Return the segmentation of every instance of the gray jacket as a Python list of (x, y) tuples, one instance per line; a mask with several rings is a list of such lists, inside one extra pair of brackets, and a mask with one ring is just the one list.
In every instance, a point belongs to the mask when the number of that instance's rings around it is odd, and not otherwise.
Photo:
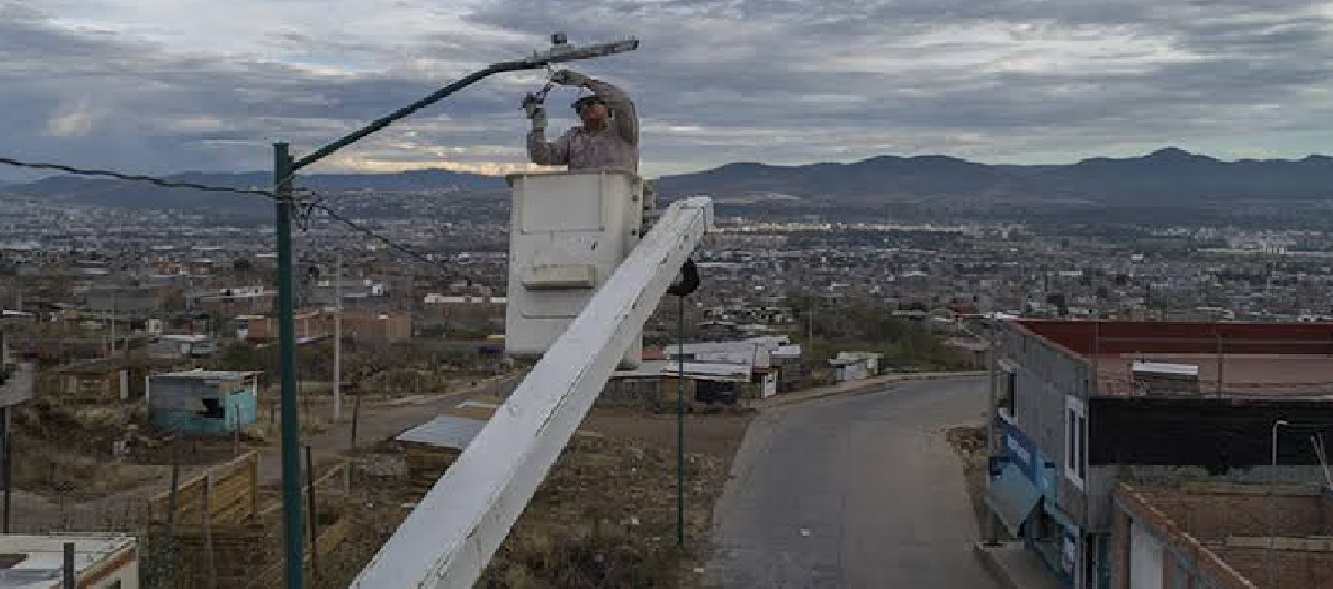
[(635, 108), (627, 93), (614, 85), (597, 80), (590, 80), (587, 86), (606, 103), (612, 116), (606, 128), (598, 132), (589, 131), (581, 126), (572, 128), (553, 142), (546, 142), (543, 130), (534, 130), (528, 134), (527, 145), (531, 160), (536, 164), (554, 166), (565, 165), (571, 170), (610, 168), (629, 170), (637, 173), (639, 160), (638, 144), (639, 124)]

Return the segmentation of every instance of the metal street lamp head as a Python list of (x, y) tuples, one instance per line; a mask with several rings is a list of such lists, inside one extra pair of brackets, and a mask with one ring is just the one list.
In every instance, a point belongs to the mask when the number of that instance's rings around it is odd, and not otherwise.
[(1283, 419), (1279, 419), (1274, 423), (1274, 427), (1285, 426), (1291, 425), (1290, 424), (1287, 420)]
[(568, 42), (568, 38), (562, 33), (556, 33), (550, 37), (553, 44), (551, 48), (544, 52), (536, 52), (522, 62), (531, 68), (538, 68), (554, 64), (603, 57), (638, 49), (639, 42), (636, 38), (632, 37), (617, 41), (580, 47)]

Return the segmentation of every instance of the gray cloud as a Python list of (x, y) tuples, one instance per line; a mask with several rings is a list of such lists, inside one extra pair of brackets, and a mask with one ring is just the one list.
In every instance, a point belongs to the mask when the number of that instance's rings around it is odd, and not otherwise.
[[(267, 142), (282, 138), (306, 150), (417, 98), (466, 71), (530, 52), (552, 31), (566, 31), (576, 43), (634, 34), (644, 41), (640, 51), (578, 66), (630, 89), (644, 116), (646, 171), (702, 168), (737, 160), (783, 163), (856, 159), (882, 154), (946, 153), (995, 162), (1072, 157), (1166, 144), (1294, 155), (1307, 149), (1308, 134), (1329, 118), (1326, 62), (1333, 52), (1329, 12), (1321, 1), (1273, 0), (1260, 4), (1239, 0), (985, 0), (679, 0), (587, 2), (583, 0), (487, 0), (464, 18), (470, 29), (389, 42), (281, 22), (265, 23), (262, 43), (227, 54), (183, 51), (115, 29), (71, 28), (34, 3), (0, 0), (0, 123), (0, 153), (140, 170), (263, 168), (268, 165)], [(359, 145), (355, 155), (387, 163), (521, 163), (523, 123), (516, 102), (538, 79), (516, 75), (489, 80)], [(310, 65), (327, 61), (366, 64), (353, 74), (328, 73)], [(563, 90), (552, 96), (559, 116), (574, 92)], [(259, 59), (270, 52), (288, 59)]]
[[(1310, 100), (1304, 93), (1327, 82), (1328, 73), (1319, 66), (1332, 48), (1321, 3), (1287, 1), (1272, 3), (1155, 1), (1107, 2), (976, 1), (838, 2), (811, 9), (812, 3), (743, 1), (586, 4), (569, 0), (507, 0), (471, 17), (478, 23), (535, 34), (559, 27), (593, 38), (633, 29), (645, 37), (645, 53), (596, 66), (638, 85), (646, 116), (725, 129), (750, 129), (810, 140), (732, 148), (755, 159), (807, 161), (820, 151), (868, 156), (883, 151), (926, 151), (1021, 159), (1022, 147), (1093, 152), (1108, 144), (1161, 142), (1184, 143), (1200, 137), (1281, 130), (1323, 112), (1322, 100)], [(1067, 67), (1021, 67), (1020, 60), (1061, 61), (1062, 45), (1090, 53)], [(669, 160), (689, 152), (694, 137), (666, 138), (657, 146)], [(1255, 108), (1280, 104), (1281, 110), (1256, 121)]]

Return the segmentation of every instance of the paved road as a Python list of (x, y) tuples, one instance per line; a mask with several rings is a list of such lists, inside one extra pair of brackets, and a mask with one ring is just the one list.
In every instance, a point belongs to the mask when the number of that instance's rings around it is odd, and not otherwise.
[(714, 535), (716, 553), (706, 575), (708, 587), (743, 588), (832, 588), (993, 589), (997, 586), (971, 553), (971, 542), (977, 538), (977, 525), (966, 494), (961, 465), (943, 435), (944, 427), (977, 420), (984, 410), (984, 380), (974, 378), (902, 384), (871, 394), (830, 398), (766, 411), (751, 424), (733, 465), (732, 477), (717, 508), (717, 524)]

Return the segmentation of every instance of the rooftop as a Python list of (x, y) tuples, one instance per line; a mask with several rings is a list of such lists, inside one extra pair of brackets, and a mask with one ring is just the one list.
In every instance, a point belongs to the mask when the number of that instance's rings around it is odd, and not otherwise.
[(1096, 366), (1099, 395), (1130, 396), (1145, 395), (1143, 374), (1136, 380), (1133, 367), (1137, 363), (1173, 365), (1173, 370), (1182, 373), (1197, 371), (1197, 387), (1187, 392), (1176, 385), (1169, 394), (1179, 396), (1333, 398), (1333, 323), (1229, 323), (1082, 321), (1047, 321), (1019, 320), (1015, 325)]
[(224, 371), (196, 369), (190, 371), (162, 374), (156, 374), (151, 377), (154, 379), (179, 379), (209, 381), (217, 382), (238, 380), (242, 380), (263, 373), (255, 371)]
[(1220, 587), (1225, 577), (1244, 579), (1257, 587), (1324, 587), (1333, 582), (1333, 544), (1328, 541), (1333, 528), (1333, 498), (1327, 490), (1314, 485), (1281, 485), (1271, 486), (1197, 481), (1186, 481), (1171, 485), (1132, 485), (1121, 483), (1115, 492), (1118, 502), (1176, 553), (1190, 555), (1198, 571), (1205, 573)]
[(0, 589), (50, 589), (60, 586), (65, 542), (73, 542), (75, 546), (75, 568), (80, 575), (100, 564), (106, 563), (122, 552), (133, 548), (135, 541), (130, 537), (85, 537), (0, 535), (0, 574)]
[(465, 449), (487, 423), (486, 419), (476, 419), (451, 415), (441, 415), (424, 424), (408, 430), (398, 435), (395, 439), (400, 442), (409, 442), (459, 450)]

